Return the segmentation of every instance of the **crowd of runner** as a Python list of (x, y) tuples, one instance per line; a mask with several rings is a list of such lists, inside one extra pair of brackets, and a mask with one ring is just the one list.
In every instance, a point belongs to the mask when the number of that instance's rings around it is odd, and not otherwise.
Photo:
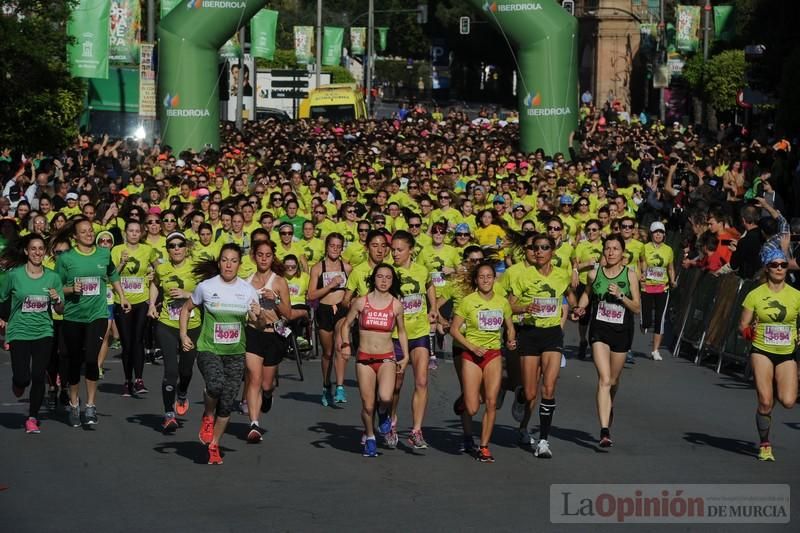
[[(448, 336), (461, 390), (452, 407), (463, 423), (463, 450), (483, 462), (494, 462), (489, 446), (496, 414), (507, 389), (513, 392), (512, 414), (519, 425), (519, 442), (540, 457), (553, 457), (548, 437), (554, 419), (558, 373), (565, 364), (564, 328), (578, 330), (577, 358), (592, 358), (596, 367), (599, 446), (609, 447), (621, 372), (631, 353), (636, 326), (652, 337), (651, 360), (660, 361), (671, 292), (681, 290), (679, 270), (693, 268), (763, 280), (744, 300), (739, 332), (752, 342), (752, 364), (758, 396), (756, 420), (762, 460), (774, 460), (769, 435), (775, 399), (789, 409), (797, 400), (797, 322), (800, 300), (791, 271), (797, 271), (788, 206), (800, 206), (791, 143), (776, 138), (762, 144), (734, 126), (708, 133), (674, 125), (617, 122), (611, 111), (596, 114), (585, 108), (569, 154), (520, 153), (516, 149), (517, 125), (492, 118), (472, 120), (458, 110), (432, 116), (416, 108), (403, 119), (341, 124), (269, 121), (249, 124), (244, 134), (224, 125), (221, 150), (176, 153), (167, 146), (82, 136), (62, 154), (22, 154), (4, 149), (0, 161), (4, 190), (0, 199), (1, 323), (11, 355), (13, 392), (18, 398), (30, 387), (26, 432), (39, 433), (42, 406), (65, 415), (72, 427), (97, 424), (97, 381), (121, 380), (124, 397), (148, 394), (142, 371), (146, 362), (162, 362), (163, 432), (177, 432), (189, 409), (188, 391), (196, 363), (205, 383), (199, 439), (208, 446), (209, 464), (222, 463), (219, 444), (233, 411), (249, 416), (248, 442), (262, 440), (261, 416), (270, 410), (280, 362), (291, 340), (302, 349), (308, 346), (311, 319), (319, 339), (322, 406), (346, 403), (345, 377), (354, 358), (362, 409), (364, 456), (378, 456), (376, 432), (388, 449), (399, 445), (398, 420), (406, 419), (410, 447), (427, 448), (424, 432), (429, 373), (436, 370)], [(123, 375), (104, 376), (103, 361), (114, 347), (121, 347)], [(408, 368), (413, 379), (410, 409), (398, 403)], [(471, 419), (484, 407), (476, 446)], [(538, 435), (528, 427), (538, 411)]]

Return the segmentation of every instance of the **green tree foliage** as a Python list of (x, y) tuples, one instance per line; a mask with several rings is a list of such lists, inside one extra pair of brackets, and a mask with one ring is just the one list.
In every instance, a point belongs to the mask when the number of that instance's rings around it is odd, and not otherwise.
[[(301, 68), (305, 69), (305, 65), (298, 65), (296, 61), (294, 49), (277, 49), (275, 53), (273, 60), (269, 61), (261, 58), (256, 58), (258, 69), (294, 69)], [(331, 83), (351, 83), (355, 81), (353, 77), (349, 71), (343, 67), (339, 66), (322, 66), (322, 72), (331, 72)]]
[(689, 59), (684, 66), (683, 76), (694, 89), (703, 95), (706, 100), (718, 111), (728, 111), (736, 108), (736, 92), (745, 86), (745, 59), (743, 50), (727, 50), (713, 56), (704, 64), (702, 54), (696, 54)]
[(17, 0), (3, 3), (4, 8), (14, 9), (11, 13), (0, 15), (0, 75), (3, 79), (0, 88), (0, 145), (14, 147), (30, 152), (36, 150), (52, 151), (66, 146), (73, 141), (78, 131), (77, 120), (82, 110), (84, 87), (83, 82), (70, 76), (66, 60), (66, 48), (68, 41), (65, 28), (71, 5), (75, 1)]

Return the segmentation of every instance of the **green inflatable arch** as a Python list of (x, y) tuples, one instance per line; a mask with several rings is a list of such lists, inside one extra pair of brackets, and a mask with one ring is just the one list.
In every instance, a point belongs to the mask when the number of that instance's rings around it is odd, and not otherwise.
[(568, 158), (569, 136), (578, 126), (577, 32), (578, 28), (577, 19), (568, 13), (554, 0), (529, 1), (525, 0), (469, 0), (490, 22), (494, 23), (505, 38), (517, 47), (516, 59), (519, 76), (517, 87), (519, 98), (518, 106), (520, 118), (520, 149), (530, 153), (541, 147), (548, 156), (560, 151)]
[(218, 52), (221, 46), (256, 14), (266, 4), (266, 0), (183, 0), (160, 22), (158, 30), (159, 44), (159, 69), (158, 92), (161, 127), (163, 143), (170, 145), (176, 152), (186, 149), (202, 150), (206, 145), (219, 148)]

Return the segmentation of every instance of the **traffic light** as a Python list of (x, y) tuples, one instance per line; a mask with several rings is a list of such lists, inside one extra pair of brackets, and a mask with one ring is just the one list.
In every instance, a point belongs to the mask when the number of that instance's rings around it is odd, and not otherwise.
[(470, 32), (470, 17), (466, 16), (462, 16), (464, 17), (460, 17), (460, 34), (463, 35), (468, 35)]
[(574, 16), (575, 12), (575, 4), (574, 0), (563, 0), (562, 2), (562, 6), (569, 14)]

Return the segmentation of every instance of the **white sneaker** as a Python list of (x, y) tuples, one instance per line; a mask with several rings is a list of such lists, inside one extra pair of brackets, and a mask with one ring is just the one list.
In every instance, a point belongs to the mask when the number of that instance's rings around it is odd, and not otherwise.
[(662, 357), (659, 352), (660, 351), (655, 350), (651, 352), (651, 356), (654, 361), (662, 361)]
[(512, 416), (515, 421), (520, 422), (524, 419), (526, 403), (524, 401), (519, 403), (518, 399), (521, 394), (524, 398), (523, 390), (522, 386), (517, 386), (514, 390), (514, 399), (512, 405)]
[(536, 440), (533, 434), (529, 430), (525, 429), (518, 429), (518, 445), (526, 447), (532, 447), (536, 445)]
[(547, 440), (541, 439), (537, 444), (534, 453), (535, 457), (546, 458), (552, 458), (552, 453), (550, 449), (549, 444)]

